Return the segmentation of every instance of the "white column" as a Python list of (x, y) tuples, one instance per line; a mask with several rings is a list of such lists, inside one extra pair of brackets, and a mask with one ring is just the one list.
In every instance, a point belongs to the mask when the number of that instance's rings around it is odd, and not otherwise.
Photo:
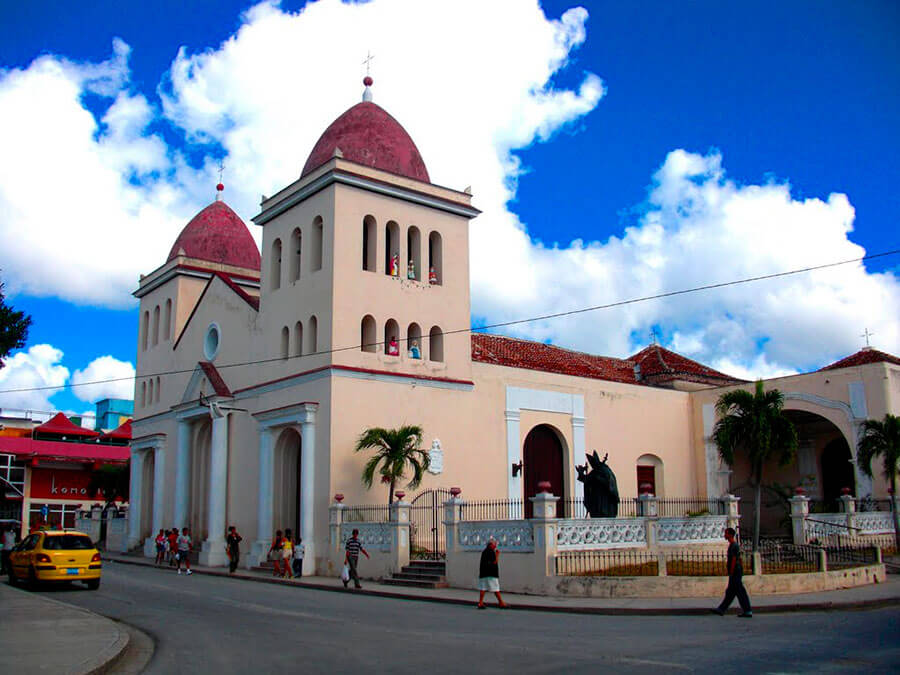
[(208, 494), (208, 538), (203, 544), (200, 559), (201, 564), (211, 566), (222, 566), (228, 561), (224, 548), (227, 489), (228, 439), (228, 414), (212, 419), (211, 455)]
[[(521, 482), (524, 474), (520, 471), (516, 477), (512, 477), (512, 464), (518, 463), (522, 457), (519, 445), (520, 437), (520, 412), (511, 410), (505, 411), (507, 443), (507, 463), (505, 468), (508, 478), (508, 498), (513, 501), (522, 497), (523, 493)], [(510, 517), (522, 517), (523, 513), (514, 513), (511, 506)]]
[(130, 477), (128, 523), (129, 530), (128, 535), (128, 549), (131, 549), (141, 543), (141, 498), (143, 487), (143, 462), (144, 458), (143, 451), (131, 450)]
[(154, 488), (152, 514), (152, 520), (153, 524), (150, 538), (153, 539), (160, 529), (164, 529), (165, 480), (165, 469), (166, 449), (157, 446), (154, 450)]
[(270, 538), (273, 534), (273, 505), (274, 477), (273, 473), (274, 455), (274, 434), (270, 427), (260, 427), (259, 432), (259, 471), (257, 536), (251, 550), (251, 554), (245, 558), (245, 567), (249, 568), (264, 561), (266, 553), (269, 547)]
[(175, 480), (174, 513), (173, 527), (181, 528), (188, 525), (188, 501), (190, 477), (190, 422), (186, 420), (179, 420), (177, 426), (177, 450)]
[[(585, 418), (572, 416), (573, 450), (573, 460), (576, 465), (583, 464), (586, 452), (585, 431), (584, 427), (585, 423)], [(573, 494), (576, 504), (576, 509), (580, 512), (583, 505), (584, 495), (584, 482), (577, 480), (577, 473), (573, 465), (570, 470), (569, 479), (573, 482), (574, 486)]]
[(315, 531), (315, 452), (316, 448), (315, 431), (315, 413), (311, 412), (301, 428), (302, 443), (301, 452), (301, 520), (300, 528), (305, 548), (305, 560), (312, 563), (304, 565), (304, 574), (315, 575), (316, 569), (315, 546), (316, 542)]

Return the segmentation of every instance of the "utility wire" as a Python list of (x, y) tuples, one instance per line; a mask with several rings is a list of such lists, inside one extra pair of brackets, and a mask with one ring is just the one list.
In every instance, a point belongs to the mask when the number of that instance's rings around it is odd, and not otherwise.
[[(715, 283), (602, 304), (532, 317), (444, 331), (440, 335), (481, 332), (486, 330), (542, 321), (672, 297), (705, 291), (801, 274), (900, 254), (900, 248), (887, 251), (845, 260), (724, 282)], [(330, 354), (384, 345), (386, 341), (381, 341), (318, 351), (307, 354), (278, 357), (228, 364), (215, 364), (218, 370), (245, 366), (258, 365), (300, 358), (309, 358), (325, 354)], [(61, 385), (0, 390), (0, 394), (62, 389), (135, 380), (136, 376), (76, 383), (65, 383)], [(141, 374), (142, 378), (191, 373), (197, 368), (193, 368)]]

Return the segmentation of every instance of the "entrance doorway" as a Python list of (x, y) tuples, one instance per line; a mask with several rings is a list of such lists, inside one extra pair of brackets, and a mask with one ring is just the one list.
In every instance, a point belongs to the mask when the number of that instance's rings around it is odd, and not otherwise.
[(202, 542), (208, 538), (208, 506), (211, 439), (212, 426), (210, 419), (205, 419), (197, 425), (191, 449), (189, 503), (188, 512), (189, 523), (176, 523), (175, 526), (181, 528), (187, 525), (191, 528), (191, 535), (194, 542)]
[(295, 428), (285, 428), (276, 441), (274, 457), (274, 527), (282, 530), (291, 529), (295, 537), (299, 535), (302, 516), (301, 497), (301, 452), (302, 438)]
[(850, 450), (846, 440), (842, 437), (831, 441), (824, 447), (821, 457), (822, 487), (822, 497), (826, 510), (830, 512), (839, 512), (839, 499), (842, 488), (850, 488), (851, 494), (855, 494), (855, 479)]
[(529, 432), (525, 440), (523, 453), (524, 487), (524, 510), (525, 518), (533, 518), (533, 504), (530, 499), (539, 493), (538, 483), (545, 481), (550, 483), (552, 493), (560, 497), (556, 507), (556, 517), (562, 518), (564, 502), (563, 450), (558, 433), (549, 425), (542, 424), (535, 427)]

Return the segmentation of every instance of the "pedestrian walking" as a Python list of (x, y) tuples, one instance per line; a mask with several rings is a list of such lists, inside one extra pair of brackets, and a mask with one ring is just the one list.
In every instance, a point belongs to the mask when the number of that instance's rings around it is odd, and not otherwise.
[(729, 578), (724, 598), (718, 607), (711, 610), (722, 617), (733, 601), (736, 596), (742, 610), (738, 617), (749, 618), (753, 617), (749, 596), (742, 582), (742, 568), (740, 547), (735, 539), (736, 531), (730, 527), (725, 530), (724, 536), (729, 543), (727, 554), (727, 567)]
[(285, 530), (285, 536), (283, 541), (282, 554), (282, 563), (283, 565), (282, 578), (292, 578), (291, 564), (293, 555), (293, 541), (292, 530), (289, 528)]
[(293, 547), (293, 573), (296, 578), (302, 577), (303, 560), (305, 552), (305, 546), (302, 541), (302, 537), (298, 537), (296, 542)]
[(169, 566), (172, 567), (176, 566), (177, 558), (177, 542), (179, 534), (178, 528), (172, 528), (168, 534), (168, 545), (167, 554)]
[(10, 554), (16, 543), (16, 534), (14, 526), (10, 525), (6, 529), (3, 534), (2, 547), (2, 559), (0, 559), (0, 574), (6, 573), (11, 575), (10, 566)]
[(491, 537), (481, 555), (479, 570), (479, 579), (478, 584), (479, 594), (478, 609), (485, 609), (484, 598), (486, 592), (493, 592), (497, 599), (499, 608), (506, 608), (507, 606), (503, 600), (500, 592), (499, 579), (499, 553), (496, 540)]
[(181, 575), (181, 566), (184, 562), (187, 576), (192, 574), (189, 557), (192, 549), (192, 541), (189, 528), (183, 528), (181, 534), (177, 539), (177, 543), (178, 551), (176, 555), (177, 561), (177, 573)]
[(155, 565), (159, 566), (164, 563), (168, 541), (164, 530), (160, 529), (155, 539), (156, 552)]
[(276, 532), (268, 553), (268, 558), (274, 563), (273, 576), (282, 576), (281, 565), (283, 559), (283, 550), (284, 542), (282, 530), (278, 529)]
[[(351, 538), (346, 542), (345, 557), (345, 563), (349, 568), (349, 577), (353, 580), (356, 589), (362, 589), (358, 574), (358, 565), (359, 555), (361, 551), (369, 560), (370, 556), (358, 539), (359, 529), (353, 529)], [(348, 586), (349, 578), (343, 581), (345, 589)]]
[(242, 538), (237, 531), (235, 526), (230, 526), (228, 532), (226, 539), (226, 549), (229, 560), (229, 573), (234, 573), (238, 566), (240, 555), (240, 544)]

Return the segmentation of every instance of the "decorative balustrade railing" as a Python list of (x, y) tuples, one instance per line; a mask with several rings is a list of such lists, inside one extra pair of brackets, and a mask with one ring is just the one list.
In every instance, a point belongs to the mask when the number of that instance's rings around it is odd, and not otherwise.
[(374, 551), (390, 551), (392, 538), (392, 527), (389, 523), (367, 522), (345, 522), (341, 524), (341, 546), (345, 545), (347, 540), (351, 537), (353, 528), (359, 530), (358, 537), (364, 548)]
[(645, 522), (644, 518), (598, 518), (581, 520), (565, 519), (557, 521), (557, 550), (599, 549), (604, 548), (631, 548), (648, 546)]
[(519, 520), (511, 520), (489, 521), (462, 521), (458, 527), (458, 534), (459, 546), (464, 550), (480, 550), (484, 548), (490, 538), (493, 537), (497, 540), (499, 548), (503, 551), (520, 552), (530, 552), (534, 550), (533, 527), (529, 521)]
[(727, 518), (723, 515), (704, 516), (673, 518), (660, 518), (657, 523), (657, 541), (662, 544), (670, 544), (716, 542), (722, 541), (724, 529), (727, 525)]

